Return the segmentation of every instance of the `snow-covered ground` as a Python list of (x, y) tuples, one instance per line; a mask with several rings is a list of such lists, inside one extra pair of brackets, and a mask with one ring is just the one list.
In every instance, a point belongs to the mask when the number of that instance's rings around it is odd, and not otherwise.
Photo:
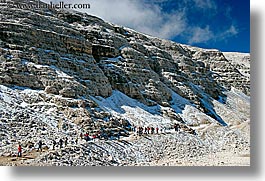
[[(214, 103), (216, 106), (216, 111), (225, 121), (229, 123), (229, 127), (223, 127), (215, 120), (197, 109), (184, 99), (174, 93), (174, 101), (178, 102), (175, 107), (186, 105), (179, 114), (189, 127), (196, 130), (197, 136), (183, 131), (177, 133), (169, 127), (173, 123), (170, 118), (164, 117), (161, 113), (161, 109), (169, 109), (168, 107), (156, 106), (149, 107), (129, 97), (118, 91), (113, 91), (112, 96), (105, 98), (99, 97), (93, 98), (100, 108), (118, 117), (126, 118), (133, 124), (140, 126), (152, 126), (167, 127), (166, 133), (160, 133), (160, 135), (149, 135), (145, 138), (132, 135), (128, 138), (124, 137), (119, 142), (115, 141), (98, 141), (86, 143), (82, 141), (76, 146), (73, 142), (73, 138), (69, 137), (71, 144), (62, 150), (51, 151), (51, 140), (69, 136), (69, 130), (64, 130), (58, 129), (58, 115), (54, 114), (57, 106), (43, 102), (30, 104), (25, 102), (23, 95), (31, 96), (31, 98), (35, 98), (44, 91), (31, 90), (26, 88), (13, 89), (0, 85), (0, 94), (1, 132), (5, 134), (1, 139), (1, 155), (4, 156), (11, 152), (16, 153), (16, 148), (17, 140), (29, 144), (29, 142), (36, 143), (38, 138), (42, 138), (48, 147), (50, 151), (44, 153), (39, 155), (30, 149), (26, 149), (29, 153), (36, 156), (36, 160), (27, 160), (24, 162), (15, 162), (16, 164), (45, 165), (151, 165), (155, 164), (159, 165), (181, 165), (191, 163), (187, 160), (200, 160), (208, 154), (224, 149), (231, 150), (235, 146), (240, 147), (239, 154), (249, 155), (249, 124), (248, 113), (243, 113), (240, 105), (247, 105), (251, 102), (249, 97), (234, 89), (227, 93), (227, 104), (225, 105), (217, 101)], [(20, 113), (22, 116), (10, 118), (14, 127), (8, 127), (9, 122), (4, 121), (9, 116), (13, 116)], [(78, 130), (78, 126), (68, 121), (72, 126), (72, 130)], [(30, 116), (27, 120), (23, 120), (23, 116)], [(28, 125), (37, 122), (29, 129)], [(15, 136), (11, 132), (17, 132)], [(110, 156), (114, 159), (110, 162)], [(221, 161), (215, 164), (218, 166)], [(78, 156), (81, 152), (83, 156)], [(45, 108), (42, 106), (51, 106)], [(5, 160), (3, 156), (1, 160)], [(97, 159), (101, 160), (99, 163)]]

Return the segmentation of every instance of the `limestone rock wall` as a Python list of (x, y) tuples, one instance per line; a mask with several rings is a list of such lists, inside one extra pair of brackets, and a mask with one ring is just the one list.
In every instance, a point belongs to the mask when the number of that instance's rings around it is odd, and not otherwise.
[[(160, 39), (139, 33), (127, 28), (108, 23), (96, 17), (76, 12), (43, 9), (25, 10), (1, 6), (0, 37), (0, 84), (12, 87), (16, 86), (25, 87), (37, 90), (44, 90), (47, 94), (60, 95), (66, 98), (87, 99), (91, 96), (109, 97), (113, 90), (118, 90), (130, 97), (142, 102), (148, 106), (159, 105), (172, 108), (172, 91), (186, 99), (197, 108), (217, 120), (213, 107), (213, 99), (224, 103), (226, 99), (224, 92), (235, 88), (250, 96), (250, 75), (249, 68), (250, 56), (246, 55), (236, 62), (234, 57), (228, 56), (217, 50), (207, 50)], [(240, 63), (242, 59), (244, 64)]]

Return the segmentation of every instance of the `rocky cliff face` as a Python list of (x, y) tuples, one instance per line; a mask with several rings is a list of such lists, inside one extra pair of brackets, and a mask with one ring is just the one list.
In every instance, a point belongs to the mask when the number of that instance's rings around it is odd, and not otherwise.
[[(36, 136), (48, 140), (51, 135), (55, 138), (77, 134), (82, 130), (92, 132), (105, 128), (111, 136), (118, 131), (129, 131), (130, 125), (141, 126), (151, 125), (169, 129), (176, 123), (181, 124), (184, 131), (195, 130), (203, 136), (199, 139), (205, 139), (206, 129), (205, 125), (226, 126), (231, 127), (249, 123), (250, 113), (250, 55), (237, 53), (223, 53), (217, 50), (209, 50), (188, 46), (142, 34), (127, 28), (108, 23), (96, 17), (76, 12), (57, 10), (24, 10), (8, 7), (2, 3), (0, 18), (0, 112), (2, 152), (4, 151), (3, 147), (11, 147), (18, 139), (28, 145), (28, 140), (37, 141), (34, 136), (26, 133), (34, 132)], [(16, 132), (15, 136), (9, 132)]]

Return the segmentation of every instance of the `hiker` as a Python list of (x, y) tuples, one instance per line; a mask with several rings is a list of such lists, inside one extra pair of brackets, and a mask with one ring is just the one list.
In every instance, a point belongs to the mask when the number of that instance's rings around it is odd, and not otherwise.
[(81, 132), (80, 134), (80, 138), (82, 141), (83, 137), (83, 134)]
[(144, 134), (147, 134), (147, 127), (144, 127)]
[(84, 137), (85, 141), (90, 141), (89, 134), (87, 133), (84, 135), (85, 139)]
[(151, 127), (151, 134), (154, 134), (154, 127)]
[(78, 136), (75, 141), (76, 144), (78, 144)]
[(175, 131), (178, 132), (179, 132), (180, 126), (179, 124), (175, 124), (174, 127)]
[(55, 150), (56, 145), (56, 141), (54, 139), (52, 142), (53, 146), (53, 150)]
[(176, 132), (178, 131), (177, 124), (174, 124), (174, 128)]
[(175, 123), (173, 127), (174, 129), (176, 132), (176, 125)]
[(19, 143), (18, 148), (18, 157), (22, 157), (22, 147)]
[(142, 134), (142, 127), (139, 127), (139, 132), (138, 133), (140, 137)]
[(84, 136), (85, 141), (87, 141), (88, 133), (85, 133)]
[(158, 135), (159, 131), (159, 128), (157, 126), (156, 128), (156, 132)]
[(66, 136), (65, 141), (65, 148), (67, 146), (68, 142), (68, 138)]
[(60, 137), (59, 144), (61, 149), (63, 146), (63, 141)]
[(43, 146), (41, 139), (38, 143), (38, 150), (36, 151), (39, 151), (39, 149), (42, 153), (42, 144)]
[(197, 135), (196, 131), (192, 129), (191, 130), (191, 134), (196, 135)]
[(147, 133), (150, 134), (150, 129), (152, 128), (148, 127), (147, 128)]
[(96, 134), (95, 134), (92, 136), (94, 140), (97, 138)]

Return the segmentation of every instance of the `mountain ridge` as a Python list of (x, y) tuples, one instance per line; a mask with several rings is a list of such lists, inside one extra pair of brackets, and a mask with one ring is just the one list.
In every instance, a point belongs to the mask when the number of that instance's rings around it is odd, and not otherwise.
[[(82, 132), (88, 132), (92, 135), (103, 129), (110, 138), (116, 137), (119, 132), (125, 139), (134, 135), (131, 131), (132, 127), (149, 126), (158, 127), (162, 130), (170, 130), (174, 124), (180, 124), (183, 132), (187, 138), (205, 142), (207, 148), (214, 149), (206, 142), (216, 142), (215, 146), (221, 149), (226, 144), (221, 136), (228, 135), (237, 126), (243, 144), (248, 149), (250, 114), (250, 55), (238, 53), (224, 53), (218, 50), (194, 47), (145, 35), (130, 29), (108, 23), (98, 18), (84, 13), (59, 10), (25, 10), (1, 6), (0, 56), (0, 108), (2, 129), (1, 148), (0, 152), (4, 155), (13, 150), (13, 146), (19, 139), (28, 152), (32, 149), (32, 142), (36, 142), (38, 138), (46, 140), (47, 144), (53, 139), (65, 136), (72, 140)], [(214, 139), (209, 136), (216, 129), (225, 134), (214, 133)], [(33, 132), (25, 137), (25, 133)], [(12, 136), (11, 132), (18, 132)], [(193, 133), (197, 137), (190, 137)], [(33, 133), (37, 135), (35, 139)]]

